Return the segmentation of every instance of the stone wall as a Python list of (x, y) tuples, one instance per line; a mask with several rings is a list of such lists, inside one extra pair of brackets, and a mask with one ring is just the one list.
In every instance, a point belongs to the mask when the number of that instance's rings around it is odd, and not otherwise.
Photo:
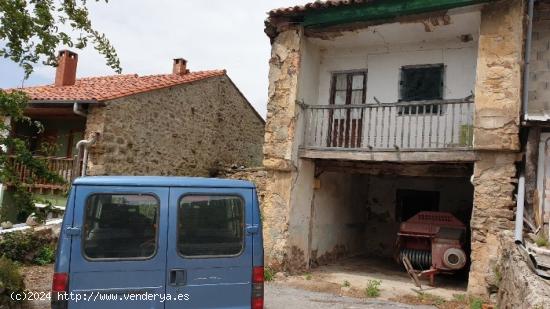
[(525, 258), (520, 252), (518, 247), (513, 243), (513, 233), (510, 231), (499, 235), (500, 250), (498, 256), (500, 257), (497, 265), (493, 270), (493, 275), (496, 286), (498, 290), (497, 302), (498, 308), (505, 309), (529, 309), (533, 308), (546, 309), (550, 308), (550, 281), (543, 279), (535, 274), (529, 267)]
[(231, 168), (223, 170), (218, 177), (250, 181), (256, 185), (257, 192), (260, 204), (261, 211), (263, 210), (265, 195), (266, 186), (267, 174), (266, 170), (262, 167), (257, 167), (255, 168)]
[(290, 29), (279, 34), (273, 41), (270, 61), (269, 84), (268, 100), (264, 147), (264, 158), (263, 163), (267, 173), (267, 182), (263, 209), (264, 227), (264, 247), (267, 264), (276, 269), (285, 268), (290, 257), (289, 232), (290, 204), (292, 187), (296, 176), (296, 165), (293, 161), (293, 155), (297, 108), (298, 75), (300, 67), (300, 51), (302, 31), (298, 29)]
[(223, 76), (134, 95), (109, 101), (103, 106), (95, 105), (91, 107), (87, 121), (86, 136), (94, 132), (100, 132), (99, 140), (91, 149), (89, 164), (89, 175), (169, 175), (202, 176), (215, 175), (220, 167), (232, 164), (251, 166), (260, 165), (264, 125), (263, 120), (249, 104), (227, 76)]
[(475, 94), (474, 147), (478, 150), (519, 150), (519, 118), (521, 107), (521, 90), (523, 51), (524, 15), (523, 0), (508, 0), (496, 2), (483, 8), (478, 49), (477, 76)]
[(468, 288), (470, 294), (487, 297), (491, 292), (490, 288), (492, 284), (490, 275), (497, 259), (498, 240), (496, 235), (502, 230), (513, 230), (513, 223), (515, 203), (514, 193), (517, 180), (515, 163), (519, 156), (519, 119), (521, 107), (521, 90), (525, 7), (523, 0), (507, 0), (493, 3), (483, 7), (479, 43), (475, 97), (474, 146), (477, 151), (477, 159), (474, 166), (474, 204), (471, 223), (472, 235), (471, 265)]

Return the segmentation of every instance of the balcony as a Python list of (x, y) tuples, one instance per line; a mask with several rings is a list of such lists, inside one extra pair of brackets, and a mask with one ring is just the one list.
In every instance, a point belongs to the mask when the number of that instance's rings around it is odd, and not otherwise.
[(34, 183), (25, 183), (27, 179), (31, 176), (30, 170), (24, 165), (19, 162), (16, 162), (14, 157), (12, 155), (9, 162), (14, 168), (16, 174), (23, 185), (31, 189), (37, 189), (40, 191), (45, 190), (66, 190), (73, 179), (74, 158), (58, 157), (48, 157), (38, 156), (34, 157), (45, 161), (48, 169), (61, 177), (66, 183), (52, 183), (47, 180), (48, 179), (40, 178), (35, 179)]
[(474, 160), (473, 145), (473, 124), (474, 102), (465, 98), (464, 100), (446, 100), (350, 105), (302, 105), (305, 119), (304, 141), (300, 150), (301, 157), (323, 159), (339, 159), (385, 161), (427, 161), (469, 162)]

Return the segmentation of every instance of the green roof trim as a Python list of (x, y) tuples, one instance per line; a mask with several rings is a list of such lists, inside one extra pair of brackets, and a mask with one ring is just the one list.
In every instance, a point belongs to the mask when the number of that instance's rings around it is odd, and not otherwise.
[(305, 13), (304, 20), (301, 24), (305, 27), (313, 28), (324, 27), (357, 22), (361, 22), (385, 19), (408, 15), (417, 14), (450, 9), (488, 2), (492, 0), (387, 0), (385, 1), (377, 1), (360, 5), (354, 6), (335, 7), (322, 10), (313, 11)]

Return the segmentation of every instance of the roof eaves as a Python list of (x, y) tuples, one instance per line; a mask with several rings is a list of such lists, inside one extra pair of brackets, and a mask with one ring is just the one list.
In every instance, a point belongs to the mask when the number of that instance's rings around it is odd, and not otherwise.
[(76, 103), (83, 104), (96, 104), (101, 103), (101, 101), (95, 100), (82, 100), (78, 99), (70, 100), (54, 100), (42, 99), (34, 100), (36, 99), (31, 99), (30, 98), (29, 103), (34, 104), (72, 104)]
[(318, 1), (301, 6), (273, 10), (269, 12), (269, 16), (265, 23), (265, 32), (272, 39), (277, 36), (280, 31), (291, 25), (300, 25), (306, 28), (321, 28), (339, 25), (379, 20), (391, 20), (398, 17), (438, 11), (490, 2), (496, 0), (441, 0), (437, 1), (427, 0), (395, 0), (391, 1), (379, 0), (331, 0), (327, 1)]

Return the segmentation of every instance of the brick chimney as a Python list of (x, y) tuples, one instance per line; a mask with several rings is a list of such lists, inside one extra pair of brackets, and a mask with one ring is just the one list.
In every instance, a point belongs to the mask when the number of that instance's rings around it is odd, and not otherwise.
[(56, 72), (55, 82), (55, 86), (67, 86), (75, 84), (78, 58), (78, 54), (68, 50), (60, 50), (58, 58), (58, 64)]
[(172, 74), (180, 75), (184, 75), (190, 72), (189, 71), (186, 67), (187, 61), (188, 60), (186, 60), (182, 58), (177, 58), (173, 60), (173, 70)]

